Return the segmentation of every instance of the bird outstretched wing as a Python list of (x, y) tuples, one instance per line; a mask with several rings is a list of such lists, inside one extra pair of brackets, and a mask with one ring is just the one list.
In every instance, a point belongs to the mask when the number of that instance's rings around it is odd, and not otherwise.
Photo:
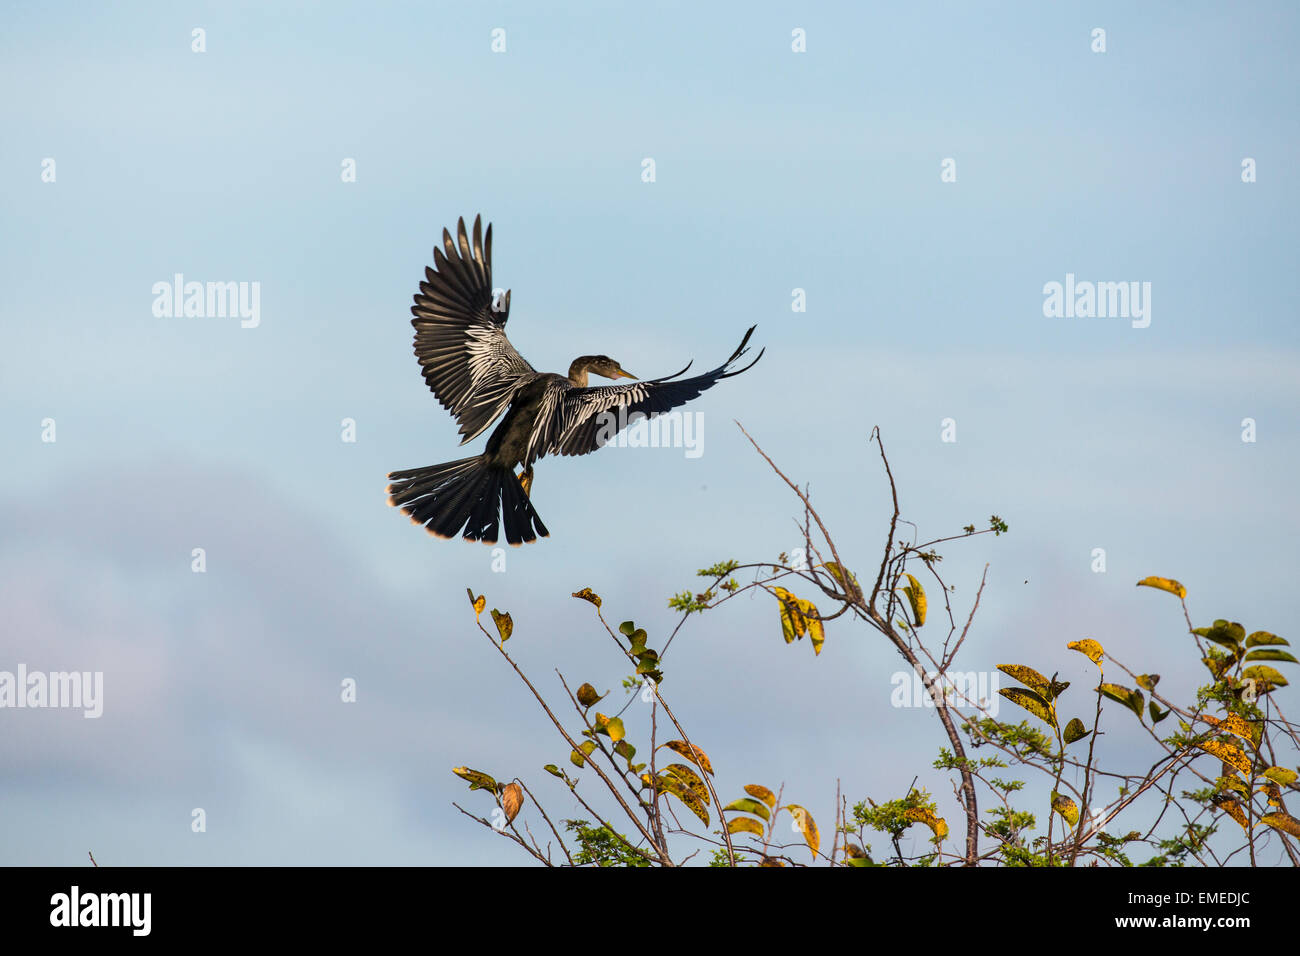
[(441, 249), (433, 248), (435, 268), (427, 268), (411, 309), (415, 331), (414, 351), (422, 367), (424, 379), (441, 404), (459, 421), (463, 444), (478, 436), (506, 410), (518, 383), (538, 373), (513, 347), (503, 331), (509, 314), (510, 291), (494, 302), (491, 272), (492, 229), (489, 223), (485, 238), (481, 231), (481, 217), (475, 217), (471, 244), (463, 218), (459, 219), (457, 240), (444, 228)]
[(738, 347), (722, 365), (706, 373), (689, 378), (679, 378), (690, 366), (671, 376), (619, 385), (567, 389), (557, 410), (559, 425), (548, 430), (556, 436), (542, 452), (570, 456), (587, 454), (601, 447), (625, 425), (634, 423), (638, 414), (649, 418), (668, 411), (695, 398), (718, 381), (744, 372), (762, 357), (764, 349), (744, 368), (731, 369), (748, 350), (746, 346), (755, 327), (750, 327)]

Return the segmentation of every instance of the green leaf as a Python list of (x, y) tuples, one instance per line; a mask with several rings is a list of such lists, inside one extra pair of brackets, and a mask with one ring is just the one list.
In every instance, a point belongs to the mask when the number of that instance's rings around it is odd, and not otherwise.
[(1244, 656), (1244, 661), (1258, 661), (1263, 660), (1293, 662), (1300, 663), (1293, 655), (1286, 651), (1271, 648), (1252, 650)]
[(1263, 631), (1257, 631), (1249, 635), (1245, 642), (1246, 646), (1250, 647), (1258, 645), (1284, 645), (1289, 646), (1289, 642), (1282, 638), (1269, 632)]
[(1076, 717), (1071, 719), (1067, 724), (1064, 730), (1064, 741), (1068, 745), (1087, 736), (1091, 731), (1088, 730), (1080, 719)]
[(1241, 644), (1245, 637), (1244, 627), (1238, 623), (1217, 619), (1211, 627), (1193, 629), (1194, 633), (1220, 645), (1235, 649)]
[(470, 783), (470, 790), (483, 789), (495, 791), (499, 790), (499, 785), (493, 777), (485, 773), (465, 767), (453, 768), (453, 773)]
[(584, 754), (588, 756), (595, 750), (596, 744), (589, 740), (580, 745), (579, 750), (572, 751), (570, 757), (571, 762), (576, 766), (582, 768), (585, 764)]
[(1263, 775), (1277, 783), (1286, 786), (1293, 785), (1300, 775), (1295, 771), (1285, 768), (1273, 766), (1263, 771)]
[(494, 608), (491, 613), (503, 643), (509, 639), (513, 631), (513, 623), (509, 613), (503, 613)]
[(1250, 679), (1260, 683), (1279, 686), (1287, 686), (1288, 682), (1282, 674), (1274, 668), (1262, 665), (1246, 668), (1242, 673), (1243, 679)]
[(1099, 687), (1103, 695), (1123, 704), (1133, 710), (1138, 717), (1142, 719), (1145, 700), (1144, 695), (1139, 691), (1130, 689), (1118, 684), (1110, 683), (1104, 683)]
[(770, 820), (770, 812), (768, 807), (760, 801), (750, 798), (739, 798), (721, 809), (725, 812), (736, 811), (753, 814), (765, 820)]

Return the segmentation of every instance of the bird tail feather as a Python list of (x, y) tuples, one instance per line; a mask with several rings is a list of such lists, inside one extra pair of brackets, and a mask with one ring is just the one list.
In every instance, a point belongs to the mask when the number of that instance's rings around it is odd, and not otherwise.
[(442, 538), (450, 538), (463, 529), (462, 538), (496, 544), (502, 517), (507, 542), (514, 546), (550, 535), (519, 482), (510, 470), (491, 465), (481, 455), (442, 464), (389, 473), (388, 504), (401, 508), (416, 524), (423, 525), (429, 533)]

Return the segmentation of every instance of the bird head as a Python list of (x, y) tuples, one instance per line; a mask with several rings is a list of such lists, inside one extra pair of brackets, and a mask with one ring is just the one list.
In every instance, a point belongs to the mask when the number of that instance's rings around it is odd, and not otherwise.
[(618, 362), (604, 355), (600, 355), (593, 358), (589, 368), (591, 372), (610, 379), (617, 379), (621, 378), (636, 379), (636, 376), (625, 371)]
[(630, 379), (636, 379), (635, 375), (625, 371), (618, 362), (604, 355), (584, 356), (574, 360), (570, 369), (569, 378), (581, 387), (586, 387), (588, 372), (592, 373), (611, 379), (625, 378)]

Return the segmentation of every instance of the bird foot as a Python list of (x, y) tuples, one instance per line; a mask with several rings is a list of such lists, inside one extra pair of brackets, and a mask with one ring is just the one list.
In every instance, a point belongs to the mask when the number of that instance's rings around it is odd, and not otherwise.
[(530, 496), (533, 479), (533, 469), (530, 467), (519, 474), (518, 479), (523, 489), (526, 496)]

